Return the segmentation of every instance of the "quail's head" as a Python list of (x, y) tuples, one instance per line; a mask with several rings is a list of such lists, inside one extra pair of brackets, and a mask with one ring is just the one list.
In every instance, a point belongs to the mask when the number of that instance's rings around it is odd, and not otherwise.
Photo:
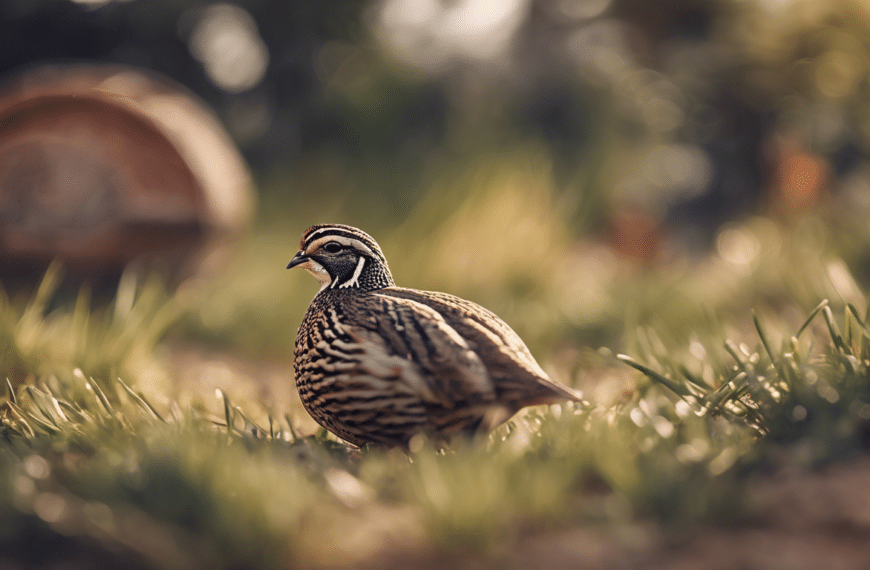
[(286, 268), (302, 267), (314, 276), (321, 285), (320, 291), (329, 290), (345, 290), (368, 291), (390, 286), (394, 284), (387, 262), (377, 243), (368, 234), (350, 226), (332, 224), (312, 226), (303, 234), (300, 245), (300, 249)]

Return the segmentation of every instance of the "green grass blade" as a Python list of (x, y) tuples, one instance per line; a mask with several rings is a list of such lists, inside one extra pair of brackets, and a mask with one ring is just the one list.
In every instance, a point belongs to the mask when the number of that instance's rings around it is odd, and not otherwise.
[(289, 432), (291, 436), (291, 442), (296, 442), (299, 438), (293, 426), (293, 423), (289, 415), (285, 415), (285, 419), (287, 423)]
[(131, 388), (118, 376), (117, 381), (131, 398), (154, 419), (156, 419), (162, 422), (166, 423), (166, 422), (150, 403), (141, 395), (137, 393)]
[(846, 352), (847, 348), (840, 333), (838, 326), (834, 320), (832, 312), (829, 306), (826, 305), (823, 309), (822, 313), (829, 331), (830, 336), (836, 347), (841, 352)]
[(736, 362), (740, 368), (745, 370), (746, 364), (741, 356), (739, 348), (735, 344), (734, 342), (727, 338), (723, 344), (723, 345), (726, 350), (732, 357)]
[(245, 424), (245, 432), (248, 433), (249, 432), (248, 428), (252, 426), (259, 436), (268, 433), (255, 422), (248, 417), (237, 405), (234, 409), (235, 413), (236, 413), (241, 417)]
[(221, 391), (221, 393), (223, 400), (226, 426), (228, 434), (232, 434), (234, 429), (235, 419), (235, 411), (230, 402), (229, 398), (225, 392)]
[(817, 305), (800, 327), (794, 336), (799, 338), (802, 333), (810, 324), (819, 313), (821, 311), (828, 306), (829, 302), (827, 299), (825, 299)]
[(5, 381), (9, 396), (9, 401), (13, 403), (17, 403), (17, 397), (14, 389), (9, 378), (6, 376)]
[(27, 430), (31, 438), (35, 437), (35, 431), (29, 424), (26, 418), (26, 412), (20, 408), (16, 403), (8, 402), (7, 404), (9, 408), (18, 418), (17, 423), (21, 423)]
[(744, 387), (748, 385), (748, 375), (745, 371), (741, 371), (732, 379), (724, 383), (714, 391), (710, 393), (703, 403), (703, 406), (708, 409), (714, 409), (719, 408), (724, 401), (729, 400), (734, 400), (738, 398)]
[(112, 415), (114, 414), (114, 409), (105, 393), (93, 377), (90, 377), (90, 382), (88, 382), (88, 385), (97, 397), (97, 399), (105, 410), (107, 414)]
[(619, 354), (615, 357), (622, 362), (638, 370), (650, 378), (663, 385), (676, 394), (682, 397), (685, 396), (695, 397), (685, 386), (661, 374), (638, 362), (626, 355)]
[(63, 400), (58, 400), (59, 406), (65, 410), (65, 414), (74, 418), (77, 423), (82, 424), (92, 423), (94, 421), (92, 416), (91, 416), (82, 410), (78, 409), (73, 405)]
[[(40, 418), (33, 413), (15, 406), (16, 410), (21, 414), (26, 417), (40, 429), (50, 435), (62, 434), (62, 429), (58, 426)], [(46, 412), (38, 406), (39, 412), (45, 415)], [(50, 418), (50, 415), (45, 417)]]
[(46, 270), (44, 275), (35, 293), (28, 304), (25, 310), (25, 315), (32, 317), (43, 314), (50, 298), (55, 292), (60, 283), (62, 275), (62, 263), (55, 258)]
[(756, 311), (753, 308), (752, 313), (752, 317), (755, 328), (763, 346), (772, 364), (776, 370), (777, 368), (778, 359), (774, 355), (766, 334), (761, 325)]
[(56, 428), (60, 428), (56, 417), (52, 412), (46, 401), (46, 395), (34, 387), (29, 385), (25, 387), (25, 391), (30, 397), (31, 401), (38, 411), (44, 416), (46, 420), (52, 423)]

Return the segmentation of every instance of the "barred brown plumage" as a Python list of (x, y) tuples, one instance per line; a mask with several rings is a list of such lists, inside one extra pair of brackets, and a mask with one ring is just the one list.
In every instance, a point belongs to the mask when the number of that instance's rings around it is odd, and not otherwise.
[(318, 423), (339, 437), (355, 445), (405, 446), (418, 432), (439, 438), (489, 431), (525, 406), (580, 400), (580, 393), (549, 380), (519, 336), (495, 314), (472, 302), (448, 294), (396, 287), (379, 245), (366, 233), (349, 225), (314, 225), (302, 235), (300, 249), (287, 267), (305, 267), (322, 285), (309, 307), (298, 332), (294, 356), (296, 384), (304, 407)]

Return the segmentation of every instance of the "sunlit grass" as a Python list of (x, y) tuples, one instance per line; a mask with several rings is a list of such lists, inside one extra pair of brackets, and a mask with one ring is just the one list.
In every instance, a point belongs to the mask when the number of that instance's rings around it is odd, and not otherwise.
[[(31, 538), (65, 536), (159, 567), (260, 568), (349, 565), (387, 551), (489, 553), (527, 535), (592, 524), (622, 541), (641, 540), (645, 523), (675, 529), (740, 520), (747, 477), (788, 457), (804, 468), (849, 458), (863, 448), (870, 419), (870, 336), (865, 297), (846, 264), (832, 252), (828, 230), (814, 219), (787, 227), (765, 218), (751, 218), (723, 228), (711, 252), (690, 262), (676, 255), (652, 265), (621, 257), (600, 240), (575, 236), (554, 199), (548, 161), (526, 157), (444, 174), (428, 191), (455, 196), (456, 208), (441, 216), (424, 203), (403, 224), (367, 229), (381, 242), (399, 284), (453, 292), (493, 308), (523, 335), (544, 367), (557, 380), (584, 388), (590, 402), (525, 410), (487, 438), (442, 448), (424, 440), (409, 453), (350, 449), (318, 430), (297, 403), (275, 397), (276, 387), (292, 393), (292, 351), (296, 329), (318, 285), (305, 273), (284, 270), (298, 243), (298, 233), (314, 220), (263, 223), (239, 248), (237, 260), (212, 281), (192, 281), (169, 293), (157, 281), (126, 274), (111, 302), (92, 303), (86, 291), (65, 301), (54, 296), (60, 268), (51, 269), (36, 292), (0, 302), (0, 373), (10, 381), (0, 388), (0, 504), (8, 514), (0, 551), (22, 553)], [(197, 366), (199, 382), (182, 381)], [(348, 213), (332, 221), (355, 223)]]
[(144, 279), (131, 271), (123, 275), (112, 303), (93, 306), (88, 288), (82, 287), (72, 304), (55, 307), (55, 297), (63, 272), (60, 264), (52, 264), (36, 290), (30, 297), (11, 300), (0, 288), (0, 336), (3, 346), (0, 356), (0, 368), (13, 384), (32, 383), (35, 378), (52, 378), (63, 383), (69, 382), (71, 374), (86, 376), (105, 386), (111, 386), (117, 377), (124, 376), (153, 395), (165, 392), (168, 387), (166, 375), (153, 353), (158, 342), (176, 322), (181, 314), (180, 304), (167, 293), (163, 284), (157, 276)]
[[(36, 370), (8, 396), (1, 418), (3, 442), (0, 452), (0, 501), (10, 509), (9, 525), (94, 540), (109, 550), (134, 553), (156, 567), (284, 567), (365, 559), (383, 548), (485, 552), (520, 535), (585, 523), (618, 530), (651, 518), (678, 529), (699, 522), (729, 521), (741, 516), (742, 474), (777, 457), (766, 452), (774, 446), (791, 448), (804, 465), (846, 458), (859, 450), (870, 407), (867, 354), (870, 341), (866, 319), (853, 305), (841, 306), (836, 315), (825, 302), (794, 326), (788, 318), (747, 316), (755, 335), (722, 343), (714, 336), (697, 337), (688, 348), (661, 338), (651, 329), (642, 329), (634, 357), (622, 359), (641, 371), (634, 389), (615, 401), (563, 405), (526, 410), (484, 441), (461, 443), (444, 450), (423, 442), (409, 455), (372, 449), (355, 452), (327, 437), (302, 437), (291, 428), (294, 421), (248, 403), (236, 408), (231, 394), (222, 396), (223, 414), (207, 413), (172, 400), (152, 402), (133, 377), (96, 383), (79, 367), (65, 374)], [(26, 314), (30, 326), (44, 330), (76, 315), (76, 306), (32, 315), (30, 304), (3, 331), (12, 336)], [(57, 369), (82, 365), (57, 359)], [(95, 352), (112, 345), (91, 344)]]

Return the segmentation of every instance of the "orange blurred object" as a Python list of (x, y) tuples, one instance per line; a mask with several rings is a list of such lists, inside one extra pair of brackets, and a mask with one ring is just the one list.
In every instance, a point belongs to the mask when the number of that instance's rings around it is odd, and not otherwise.
[(38, 68), (20, 76), (0, 89), (0, 281), (37, 281), (52, 259), (60, 259), (76, 279), (92, 281), (113, 280), (128, 264), (136, 262), (169, 270), (175, 278), (196, 272), (250, 223), (255, 200), (250, 173), (228, 134), (205, 105), (180, 86), (153, 73), (116, 66), (80, 65)]
[(643, 262), (651, 262), (659, 255), (662, 245), (662, 234), (660, 222), (649, 213), (641, 209), (629, 208), (617, 209), (612, 215), (607, 230), (608, 242), (613, 249), (624, 256)]
[(770, 146), (771, 170), (771, 184), (770, 193), (773, 207), (779, 212), (788, 216), (807, 212), (816, 207), (827, 192), (830, 184), (830, 168), (825, 158), (811, 152), (796, 138), (783, 136), (774, 138)]

